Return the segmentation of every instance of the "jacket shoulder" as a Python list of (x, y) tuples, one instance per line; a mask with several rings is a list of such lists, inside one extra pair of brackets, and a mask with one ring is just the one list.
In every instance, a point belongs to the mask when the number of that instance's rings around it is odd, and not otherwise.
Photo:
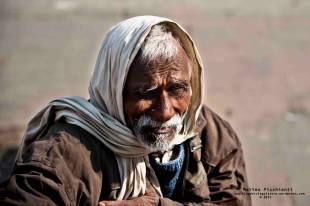
[(18, 161), (38, 160), (42, 163), (50, 164), (54, 167), (58, 166), (56, 161), (60, 160), (72, 163), (78, 161), (79, 157), (89, 157), (91, 152), (92, 152), (96, 149), (95, 145), (98, 145), (92, 136), (88, 133), (82, 129), (74, 125), (63, 123), (55, 123), (49, 127), (48, 131), (41, 137), (31, 142), (27, 142), (23, 149), (22, 154), (22, 159)]
[[(36, 174), (43, 178), (39, 181), (54, 182), (63, 186), (67, 197), (65, 201), (74, 202), (80, 200), (82, 204), (87, 204), (92, 205), (96, 204), (101, 196), (107, 197), (115, 194), (110, 191), (118, 187), (119, 177), (117, 165), (115, 163), (115, 157), (112, 152), (107, 148), (97, 139), (92, 135), (80, 127), (66, 123), (54, 123), (42, 137), (27, 144), (23, 150), (21, 157), (16, 162), (15, 168), (10, 181), (16, 188), (20, 182), (14, 182), (14, 176), (20, 175), (29, 177), (27, 173)], [(37, 193), (40, 194), (44, 191), (38, 190)], [(24, 193), (24, 191), (19, 192)]]
[(210, 166), (215, 166), (223, 159), (228, 155), (237, 150), (241, 149), (241, 144), (238, 137), (236, 133), (228, 122), (223, 119), (217, 114), (205, 105), (202, 108), (202, 117), (206, 120), (206, 124), (201, 133), (201, 139), (203, 147), (203, 153), (202, 157)]

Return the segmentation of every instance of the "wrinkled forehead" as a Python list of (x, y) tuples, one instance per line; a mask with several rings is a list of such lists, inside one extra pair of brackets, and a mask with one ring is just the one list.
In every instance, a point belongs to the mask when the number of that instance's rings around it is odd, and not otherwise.
[(190, 82), (190, 75), (191, 75), (188, 57), (185, 54), (180, 60), (178, 56), (170, 60), (159, 58), (155, 61), (153, 61), (147, 64), (142, 63), (139, 61), (134, 61), (129, 71), (126, 82), (124, 92), (126, 92), (134, 87), (140, 86), (145, 85), (143, 86), (151, 85), (155, 86), (164, 82), (168, 85), (174, 82)]

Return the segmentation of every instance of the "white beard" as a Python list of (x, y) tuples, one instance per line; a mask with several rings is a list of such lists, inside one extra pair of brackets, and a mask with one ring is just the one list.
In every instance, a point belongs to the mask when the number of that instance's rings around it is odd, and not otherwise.
[[(167, 151), (172, 148), (171, 147), (170, 143), (173, 138), (181, 131), (183, 125), (183, 121), (182, 117), (178, 114), (177, 114), (167, 121), (163, 123), (158, 122), (154, 120), (148, 115), (142, 115), (134, 124), (133, 130), (139, 141), (152, 152), (159, 152), (157, 151), (163, 152)], [(143, 131), (147, 128), (172, 128), (173, 133), (165, 134), (148, 134)], [(170, 137), (173, 136), (172, 138)]]

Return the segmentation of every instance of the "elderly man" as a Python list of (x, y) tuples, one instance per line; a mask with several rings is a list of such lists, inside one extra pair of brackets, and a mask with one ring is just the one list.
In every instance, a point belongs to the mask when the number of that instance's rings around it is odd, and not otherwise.
[(230, 126), (210, 109), (202, 105), (203, 93), (203, 68), (199, 54), (192, 40), (182, 27), (169, 19), (148, 16), (130, 18), (114, 26), (107, 34), (99, 53), (94, 73), (90, 81), (89, 92), (90, 97), (88, 101), (80, 97), (69, 97), (53, 100), (30, 121), (17, 156), (13, 173), (9, 179), (0, 186), (0, 204), (13, 205), (162, 205), (251, 205), (250, 197), (238, 195), (247, 184), (243, 154), (239, 140)]

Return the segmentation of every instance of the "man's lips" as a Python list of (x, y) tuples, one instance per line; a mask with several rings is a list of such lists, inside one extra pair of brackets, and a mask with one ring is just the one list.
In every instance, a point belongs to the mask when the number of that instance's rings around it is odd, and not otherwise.
[(145, 131), (149, 133), (158, 134), (156, 135), (165, 134), (171, 134), (175, 131), (175, 127), (149, 127), (145, 128)]
[(153, 129), (154, 133), (161, 134), (166, 134), (170, 133), (174, 131), (174, 128), (170, 127), (163, 127), (159, 128), (155, 128)]

